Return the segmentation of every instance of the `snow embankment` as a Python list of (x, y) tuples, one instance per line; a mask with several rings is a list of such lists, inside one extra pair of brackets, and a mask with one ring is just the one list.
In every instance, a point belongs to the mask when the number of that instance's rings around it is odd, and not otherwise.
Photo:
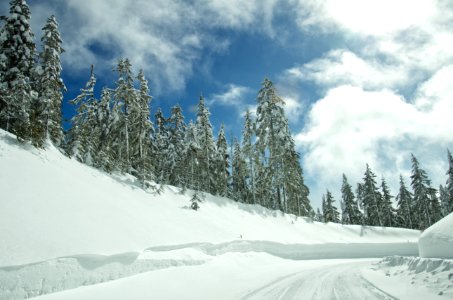
[(434, 224), (423, 232), (419, 239), (419, 251), (420, 257), (431, 258), (453, 258), (453, 213), (451, 213)]
[(392, 257), (386, 257), (372, 267), (362, 270), (363, 276), (379, 288), (388, 292), (398, 299), (424, 300), (427, 299), (453, 299), (453, 260), (445, 259), (438, 259), (414, 257), (391, 256)]

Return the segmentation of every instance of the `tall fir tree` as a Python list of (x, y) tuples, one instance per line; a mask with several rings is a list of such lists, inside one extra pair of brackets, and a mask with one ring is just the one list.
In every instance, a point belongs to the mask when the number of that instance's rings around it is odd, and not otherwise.
[(5, 19), (5, 23), (2, 29), (0, 41), (1, 41), (0, 50), (0, 80), (0, 127), (15, 134), (19, 140), (28, 140), (30, 137), (30, 116), (31, 104), (36, 97), (36, 93), (32, 90), (31, 80), (33, 72), (35, 59), (35, 50), (34, 35), (30, 27), (30, 23), (31, 13), (28, 5), (25, 0), (11, 0), (9, 14)]
[(62, 69), (60, 57), (64, 50), (61, 46), (62, 42), (58, 28), (58, 24), (54, 15), (48, 18), (43, 30), (43, 35), (41, 39), (43, 50), (39, 54), (39, 65), (36, 67), (34, 77), (34, 87), (38, 94), (38, 96), (32, 104), (31, 125), (31, 133), (33, 143), (38, 146), (43, 146), (44, 140), (49, 139), (57, 146), (61, 145), (63, 140), (62, 119), (61, 107), (63, 98), (63, 92), (67, 91), (61, 76)]
[(250, 192), (246, 194), (247, 199), (244, 199), (245, 202), (254, 204), (258, 202), (256, 195), (257, 195), (256, 182), (257, 167), (256, 167), (258, 159), (258, 153), (254, 145), (254, 124), (251, 118), (250, 110), (246, 110), (244, 126), (242, 133), (242, 151), (246, 164), (246, 187)]
[(234, 149), (233, 153), (232, 166), (232, 191), (233, 199), (240, 202), (248, 203), (252, 203), (253, 199), (249, 194), (250, 194), (248, 187), (246, 182), (248, 174), (247, 164), (243, 156), (243, 153), (239, 143), (236, 139), (235, 139), (233, 149)]
[(183, 155), (185, 147), (184, 142), (185, 135), (186, 131), (186, 126), (181, 106), (177, 105), (171, 108), (171, 115), (168, 120), (169, 133), (170, 137), (170, 145), (169, 149), (168, 156), (170, 163), (170, 170), (169, 183), (172, 185), (179, 186), (183, 186), (183, 172), (184, 168), (183, 163)]
[(359, 210), (357, 202), (355, 201), (355, 197), (351, 186), (348, 182), (345, 174), (343, 174), (342, 185), (341, 189), (342, 197), (342, 224), (361, 224), (362, 222), (361, 218), (362, 218), (360, 210)]
[(367, 163), (366, 169), (361, 187), (360, 196), (362, 204), (364, 211), (364, 220), (366, 225), (379, 226), (383, 226), (382, 217), (382, 212), (380, 211), (381, 205), (381, 196), (378, 190), (375, 180), (376, 176), (371, 170)]
[(403, 179), (402, 175), (400, 175), (400, 185), (399, 192), (396, 197), (397, 205), (397, 210), (396, 212), (398, 225), (403, 227), (413, 229), (415, 228), (414, 217), (413, 208), (414, 210), (413, 201), (413, 196), (411, 192), (407, 188)]
[(424, 229), (430, 226), (439, 220), (441, 216), (440, 207), (436, 194), (436, 190), (431, 187), (431, 182), (428, 178), (426, 171), (420, 168), (419, 163), (415, 156), (411, 155), (412, 166), (411, 185), (413, 190), (414, 200), (414, 215), (419, 229)]
[(228, 185), (230, 176), (229, 169), (230, 169), (229, 160), (228, 147), (225, 135), (224, 126), (222, 123), (218, 136), (216, 146), (216, 151), (214, 163), (215, 163), (215, 176), (214, 183), (215, 194), (222, 196), (228, 196), (228, 190), (229, 186)]
[(200, 96), (197, 113), (196, 128), (197, 138), (201, 152), (201, 156), (199, 158), (199, 162), (198, 171), (201, 175), (201, 179), (200, 186), (201, 190), (210, 193), (215, 190), (215, 186), (214, 182), (215, 178), (215, 155), (216, 151), (213, 137), (212, 126), (210, 120), (210, 114), (209, 109), (205, 106), (205, 102), (203, 96)]
[(392, 200), (393, 196), (390, 194), (390, 190), (384, 178), (382, 178), (381, 187), (381, 199), (380, 203), (381, 205), (380, 210), (382, 218), (382, 226), (391, 227), (396, 225), (395, 218), (395, 211), (392, 205)]
[(260, 197), (265, 197), (269, 201), (264, 205), (272, 209), (278, 209), (284, 212), (289, 212), (290, 208), (294, 213), (297, 209), (297, 214), (306, 215), (312, 210), (309, 204), (308, 197), (309, 189), (304, 185), (302, 170), (299, 164), (299, 156), (295, 149), (295, 145), (290, 133), (288, 123), (283, 110), (284, 100), (279, 97), (273, 84), (269, 79), (265, 78), (257, 97), (258, 102), (256, 123), (256, 134), (257, 138), (256, 145), (263, 173), (259, 175), (262, 194)]
[(155, 114), (155, 119), (156, 129), (154, 141), (154, 146), (155, 148), (153, 158), (155, 167), (154, 167), (156, 179), (157, 182), (163, 184), (167, 184), (169, 175), (170, 175), (169, 168), (171, 164), (168, 159), (168, 155), (170, 139), (167, 124), (167, 120), (164, 116), (161, 109), (159, 107)]

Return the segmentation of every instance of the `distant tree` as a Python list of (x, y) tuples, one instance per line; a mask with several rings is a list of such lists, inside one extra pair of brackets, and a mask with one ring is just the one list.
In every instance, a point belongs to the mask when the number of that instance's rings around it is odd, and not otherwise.
[(250, 200), (254, 200), (249, 196), (249, 191), (247, 187), (246, 181), (247, 175), (247, 164), (243, 156), (243, 153), (239, 143), (236, 139), (233, 146), (234, 150), (233, 152), (232, 169), (232, 189), (233, 199), (240, 202), (249, 203)]
[(323, 196), (323, 214), (324, 222), (330, 222), (339, 223), (340, 221), (339, 217), (339, 213), (335, 205), (333, 204), (334, 202), (333, 196), (329, 190), (327, 190), (327, 192), (325, 196)]
[(393, 196), (390, 193), (389, 187), (388, 186), (384, 178), (382, 178), (381, 189), (382, 190), (381, 195), (381, 199), (380, 203), (381, 205), (380, 209), (382, 218), (382, 225), (387, 227), (391, 227), (396, 225), (395, 218), (395, 211), (393, 207), (392, 206), (392, 200)]
[(351, 186), (348, 182), (345, 174), (343, 174), (343, 179), (341, 191), (342, 195), (342, 224), (361, 224), (361, 218), (362, 218), (360, 210), (359, 210), (357, 202), (355, 201), (355, 197)]
[(229, 169), (230, 169), (229, 160), (228, 147), (226, 139), (224, 130), (224, 126), (222, 125), (219, 132), (216, 145), (216, 150), (214, 163), (215, 172), (214, 170), (215, 176), (214, 180), (215, 184), (215, 194), (222, 196), (228, 196), (228, 181), (230, 176)]
[(170, 139), (168, 130), (167, 125), (167, 120), (164, 116), (161, 109), (159, 107), (155, 114), (155, 119), (156, 129), (154, 142), (155, 146), (154, 157), (153, 157), (155, 168), (155, 174), (157, 182), (164, 184), (168, 183), (168, 179), (170, 174), (169, 166), (173, 163), (168, 160), (169, 157), (168, 152), (170, 148)]
[(400, 174), (400, 186), (398, 195), (396, 196), (397, 206), (397, 220), (399, 225), (403, 227), (414, 229), (415, 225), (413, 221), (414, 217), (413, 216), (413, 195), (406, 187), (402, 176)]
[(256, 165), (258, 160), (258, 153), (255, 148), (253, 139), (254, 133), (254, 124), (251, 118), (250, 110), (246, 110), (244, 126), (242, 133), (242, 151), (246, 164), (246, 171), (247, 175), (245, 176), (247, 189), (250, 191), (246, 196), (248, 198), (243, 200), (246, 202), (255, 204), (258, 203), (256, 196), (257, 195), (256, 180), (257, 169)]
[(200, 208), (199, 203), (201, 203), (201, 199), (198, 191), (195, 191), (190, 201), (191, 201), (191, 208), (194, 210), (198, 210)]
[(446, 189), (441, 185), (439, 187), (439, 199), (441, 206), (442, 215), (445, 216), (449, 214), (448, 199), (449, 201), (448, 196), (449, 196)]

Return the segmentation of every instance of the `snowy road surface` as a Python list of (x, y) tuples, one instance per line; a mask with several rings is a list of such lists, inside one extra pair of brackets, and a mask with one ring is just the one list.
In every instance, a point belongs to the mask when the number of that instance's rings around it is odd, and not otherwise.
[(281, 277), (256, 289), (241, 298), (245, 300), (260, 299), (311, 299), (315, 300), (334, 299), (395, 299), (394, 297), (379, 289), (361, 276), (361, 268), (369, 266), (370, 262), (353, 262), (349, 261), (340, 263), (326, 267), (324, 266), (319, 268), (298, 272)]
[(53, 300), (60, 299), (94, 299), (98, 300), (107, 299), (211, 299), (339, 299), (396, 299), (379, 289), (362, 277), (361, 270), (378, 261), (377, 259), (328, 259), (297, 261), (278, 258), (264, 253), (229, 253), (218, 257), (202, 265), (177, 267), (154, 271), (104, 283), (46, 295), (39, 299)]

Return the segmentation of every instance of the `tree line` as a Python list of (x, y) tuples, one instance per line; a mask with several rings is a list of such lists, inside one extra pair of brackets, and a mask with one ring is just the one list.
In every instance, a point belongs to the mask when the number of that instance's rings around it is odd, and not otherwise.
[[(379, 185), (376, 181), (376, 176), (367, 163), (362, 182), (358, 183), (354, 194), (352, 187), (348, 182), (347, 177), (343, 173), (341, 192), (341, 216), (329, 189), (322, 199), (322, 212), (318, 209), (314, 219), (320, 221), (350, 224), (409, 228), (414, 229), (425, 229), (453, 211), (453, 157), (447, 149), (448, 169), (446, 173), (447, 177), (445, 186), (440, 185), (438, 191), (433, 187), (426, 171), (422, 169), (416, 157), (412, 153), (411, 158), (411, 170), (410, 183), (411, 191), (407, 186), (402, 175), (400, 175), (399, 190), (396, 197), (392, 196), (386, 181), (383, 177)], [(396, 199), (396, 209), (392, 204)]]
[[(95, 95), (96, 77), (93, 65), (88, 81), (77, 97), (69, 102), (77, 109), (68, 132), (63, 132), (61, 105), (66, 88), (61, 77), (62, 71), (60, 57), (64, 51), (55, 16), (49, 17), (43, 29), (41, 52), (37, 53), (33, 33), (29, 24), (31, 13), (25, 0), (11, 0), (10, 5), (10, 15), (2, 18), (0, 42), (0, 127), (15, 134), (20, 141), (30, 141), (35, 147), (43, 147), (48, 140), (79, 161), (107, 172), (122, 172), (132, 174), (148, 189), (151, 181), (177, 186), (184, 190), (191, 189), (229, 197), (241, 202), (259, 205), (306, 217), (312, 210), (308, 199), (309, 189), (304, 183), (303, 173), (283, 108), (284, 102), (269, 79), (265, 79), (257, 97), (258, 109), (254, 119), (250, 113), (246, 114), (242, 140), (236, 139), (230, 156), (223, 126), (215, 140), (210, 119), (210, 114), (203, 97), (199, 98), (196, 120), (186, 123), (180, 105), (171, 108), (171, 115), (166, 118), (159, 107), (154, 114), (154, 123), (151, 119), (151, 100), (148, 84), (143, 71), (133, 74), (130, 61), (126, 58), (119, 60), (115, 69), (117, 79), (112, 88), (103, 87), (99, 96)], [(197, 193), (193, 198), (195, 203), (199, 197)]]

